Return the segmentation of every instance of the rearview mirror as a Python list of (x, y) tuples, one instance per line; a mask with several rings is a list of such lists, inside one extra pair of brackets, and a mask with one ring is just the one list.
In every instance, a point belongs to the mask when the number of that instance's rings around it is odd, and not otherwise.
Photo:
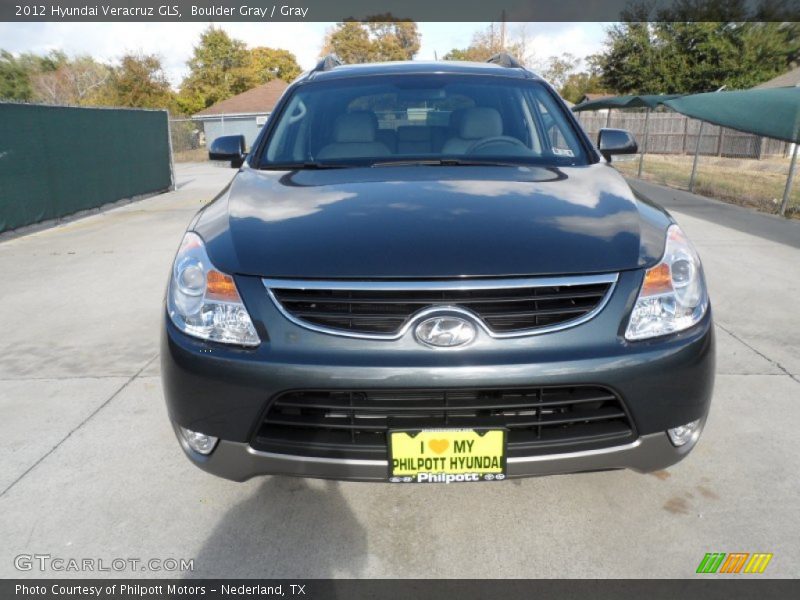
[(600, 152), (606, 159), (610, 161), (612, 155), (627, 154), (635, 154), (638, 150), (638, 145), (633, 135), (626, 130), (620, 129), (603, 128), (599, 130), (597, 145)]
[(231, 167), (238, 168), (243, 164), (246, 153), (245, 150), (245, 137), (242, 135), (233, 135), (229, 136), (223, 136), (215, 139), (211, 144), (208, 151), (210, 161), (230, 161)]

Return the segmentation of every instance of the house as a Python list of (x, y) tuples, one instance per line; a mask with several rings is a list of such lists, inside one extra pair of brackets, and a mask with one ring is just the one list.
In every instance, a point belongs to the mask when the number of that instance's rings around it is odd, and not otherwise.
[(576, 104), (583, 104), (581, 103), (597, 100), (604, 98), (611, 97), (613, 94), (601, 93), (585, 93), (579, 100)]
[[(600, 100), (606, 98), (612, 97), (614, 94), (600, 93), (585, 93), (579, 100), (576, 105), (591, 101)], [(594, 111), (599, 115), (605, 115), (608, 117), (610, 113), (609, 109), (605, 108)], [(578, 116), (579, 120), (584, 113), (579, 113)]]
[(206, 144), (221, 136), (241, 134), (245, 136), (247, 147), (250, 148), (261, 128), (266, 122), (273, 109), (288, 85), (285, 81), (278, 79), (273, 80), (215, 104), (193, 115), (192, 120), (202, 123)]

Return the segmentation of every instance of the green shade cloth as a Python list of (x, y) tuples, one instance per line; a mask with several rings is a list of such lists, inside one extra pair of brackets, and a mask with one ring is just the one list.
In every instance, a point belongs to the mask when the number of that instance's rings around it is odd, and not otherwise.
[(80, 108), (0, 103), (0, 232), (98, 207), (108, 203), (168, 189), (171, 185), (168, 115), (166, 111)]
[(648, 108), (653, 109), (666, 101), (681, 97), (677, 94), (667, 94), (663, 95), (633, 95), (615, 96), (604, 98), (582, 103), (573, 107), (572, 111), (597, 110), (603, 109)]
[(664, 102), (665, 106), (690, 117), (739, 131), (796, 143), (800, 142), (800, 87), (786, 87), (788, 88), (755, 89), (740, 91), (705, 93), (682, 97)]

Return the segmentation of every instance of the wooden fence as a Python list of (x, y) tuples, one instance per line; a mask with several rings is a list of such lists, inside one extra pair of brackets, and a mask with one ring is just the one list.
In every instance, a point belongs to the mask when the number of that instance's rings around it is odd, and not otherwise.
[[(761, 137), (705, 123), (702, 130), (702, 137), (699, 150), (701, 155), (707, 155), (742, 158), (760, 158), (768, 156), (788, 156), (789, 144), (779, 140)], [(672, 112), (653, 111), (649, 117), (648, 132), (645, 148), (647, 153), (662, 154), (694, 154), (697, 146), (697, 138), (700, 131), (700, 121)], [(641, 149), (644, 139), (645, 110), (627, 110), (585, 111), (575, 113), (591, 139), (596, 139), (599, 129), (606, 127), (626, 129), (634, 133)]]

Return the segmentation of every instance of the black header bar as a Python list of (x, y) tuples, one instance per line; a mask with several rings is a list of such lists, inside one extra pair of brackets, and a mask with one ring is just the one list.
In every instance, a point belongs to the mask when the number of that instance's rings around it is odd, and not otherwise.
[(114, 579), (92, 580), (71, 579), (0, 580), (0, 597), (4, 600), (88, 600), (227, 600), (231, 599), (266, 600), (277, 598), (296, 600), (357, 600), (363, 598), (386, 600), (420, 600), (457, 598), (461, 600), (484, 600), (490, 598), (509, 600), (560, 600), (570, 598), (599, 600), (629, 598), (653, 600), (674, 600), (678, 598), (701, 598), (705, 600), (722, 600), (787, 598), (800, 596), (800, 580), (772, 580), (749, 576), (733, 579), (722, 579), (709, 574), (701, 579), (683, 580), (431, 580), (324, 580), (318, 579), (294, 580), (174, 580), (162, 579), (134, 580)]
[[(800, 8), (795, 0), (650, 0), (640, 2), (636, 0), (329, 0), (188, 0), (0, 0), (0, 21), (37, 22), (223, 22), (227, 21), (276, 22), (298, 21), (327, 22), (347, 20), (386, 20), (386, 15), (421, 22), (604, 22), (624, 20), (650, 21), (671, 20), (679, 14), (680, 20), (699, 21), (800, 21)], [(688, 12), (675, 12), (688, 4), (697, 4), (699, 8)]]

